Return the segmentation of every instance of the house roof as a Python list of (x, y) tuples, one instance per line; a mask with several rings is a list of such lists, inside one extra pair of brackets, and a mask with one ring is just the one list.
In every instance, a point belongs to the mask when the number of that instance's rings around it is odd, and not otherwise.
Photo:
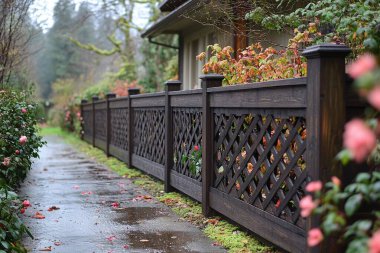
[(188, 0), (164, 0), (159, 4), (159, 8), (161, 11), (162, 12), (167, 12), (175, 10), (177, 8), (187, 1)]
[(144, 38), (147, 37), (154, 37), (160, 34), (167, 33), (178, 33), (182, 31), (187, 27), (195, 22), (190, 19), (184, 18), (183, 16), (186, 12), (196, 10), (194, 9), (201, 8), (199, 4), (201, 0), (167, 0), (162, 3), (162, 5), (168, 2), (175, 3), (184, 2), (180, 6), (175, 9), (165, 16), (162, 17), (144, 31), (141, 36)]

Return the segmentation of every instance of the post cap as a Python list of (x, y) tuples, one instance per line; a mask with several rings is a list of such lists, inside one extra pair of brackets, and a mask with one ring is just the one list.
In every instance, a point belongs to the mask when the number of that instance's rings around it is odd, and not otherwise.
[(81, 102), (83, 104), (88, 102), (88, 100), (86, 99), (82, 99)]
[(107, 99), (114, 98), (116, 97), (116, 94), (114, 93), (107, 93), (106, 96)]
[(218, 80), (222, 81), (224, 78), (224, 76), (219, 74), (211, 73), (213, 74), (206, 74), (199, 77), (202, 80), (216, 80), (220, 81)]
[(347, 47), (347, 46), (343, 44), (324, 43), (322, 44), (316, 45), (308, 47), (303, 51), (302, 55), (308, 59), (312, 58), (325, 57), (344, 57), (348, 55), (351, 51), (351, 49)]
[(135, 95), (140, 94), (140, 88), (128, 88), (128, 94), (131, 95)]
[(92, 101), (96, 101), (100, 99), (99, 98), (98, 96), (93, 96), (92, 99)]
[(165, 83), (165, 90), (168, 91), (177, 91), (181, 89), (182, 82), (178, 80), (170, 80), (166, 82)]

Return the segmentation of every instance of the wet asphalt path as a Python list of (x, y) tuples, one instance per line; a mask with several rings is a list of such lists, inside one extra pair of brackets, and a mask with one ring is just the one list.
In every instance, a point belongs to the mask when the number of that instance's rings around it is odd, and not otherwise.
[[(24, 243), (30, 252), (42, 252), (81, 253), (104, 252), (110, 253), (131, 252), (227, 252), (213, 245), (212, 241), (206, 238), (200, 230), (188, 223), (178, 220), (177, 216), (161, 203), (154, 199), (150, 199), (148, 194), (143, 190), (132, 184), (130, 180), (122, 178), (84, 155), (76, 151), (57, 137), (47, 137), (48, 145), (44, 147), (40, 153), (40, 159), (35, 161), (33, 168), (19, 192), (22, 197), (30, 200), (31, 205), (22, 216), (24, 221), (36, 239), (25, 238)], [(44, 219), (36, 219), (36, 211), (41, 214)], [(120, 203), (120, 208), (111, 206), (115, 202)], [(54, 206), (56, 210), (47, 211)]]

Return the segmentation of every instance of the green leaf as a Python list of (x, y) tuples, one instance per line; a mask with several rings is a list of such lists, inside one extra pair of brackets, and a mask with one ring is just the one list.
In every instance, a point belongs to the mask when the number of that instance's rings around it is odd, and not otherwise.
[(358, 210), (363, 199), (363, 196), (360, 194), (356, 194), (348, 198), (347, 202), (346, 202), (344, 207), (345, 211), (348, 216), (351, 216)]

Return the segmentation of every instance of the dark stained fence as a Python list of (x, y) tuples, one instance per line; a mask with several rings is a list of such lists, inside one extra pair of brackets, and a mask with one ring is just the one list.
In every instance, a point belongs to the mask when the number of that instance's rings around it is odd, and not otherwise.
[[(180, 81), (167, 81), (165, 92), (139, 95), (137, 89), (130, 89), (128, 97), (115, 98), (112, 94), (107, 95), (107, 100), (98, 101), (95, 97), (92, 103), (83, 102), (81, 107), (83, 118), (83, 139), (134, 167), (165, 181), (165, 191), (176, 189), (201, 202), (204, 215), (209, 215), (214, 210), (242, 225), (267, 240), (290, 252), (332, 252), (325, 246), (309, 249), (306, 244), (307, 231), (319, 224), (316, 218), (305, 219), (300, 216), (299, 202), (306, 193), (305, 186), (311, 180), (329, 180), (333, 173), (339, 175), (340, 167), (332, 162), (341, 146), (341, 134), (345, 120), (358, 114), (363, 105), (351, 91), (345, 91), (346, 81), (344, 60), (349, 51), (345, 46), (327, 44), (305, 49), (304, 54), (308, 60), (308, 77), (222, 87), (222, 75), (207, 75), (202, 77), (202, 89), (186, 91), (180, 91)], [(194, 150), (198, 145), (202, 153), (200, 172), (196, 173), (190, 170), (189, 158)]]

